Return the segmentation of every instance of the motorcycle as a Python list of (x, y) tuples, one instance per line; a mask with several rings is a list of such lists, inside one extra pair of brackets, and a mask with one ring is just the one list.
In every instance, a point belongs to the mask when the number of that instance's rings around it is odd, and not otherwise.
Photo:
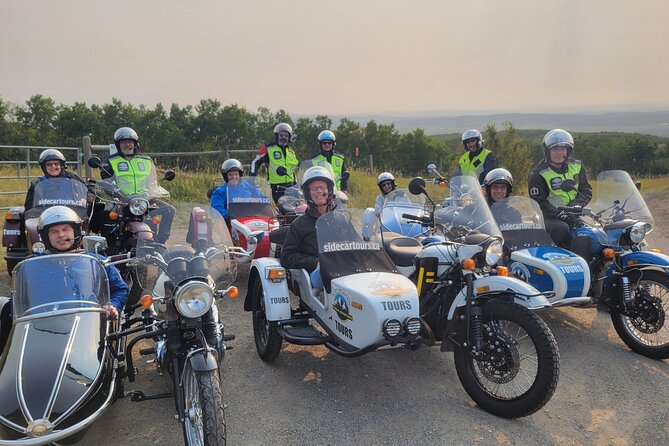
[[(384, 248), (398, 269), (416, 284), (420, 301), (420, 314), (424, 329), (421, 333), (428, 345), (441, 342), (441, 351), (453, 351), (457, 373), (466, 391), (479, 406), (496, 415), (507, 418), (527, 416), (539, 410), (549, 401), (557, 385), (559, 374), (559, 356), (557, 344), (548, 326), (532, 310), (550, 307), (546, 294), (520, 280), (508, 277), (508, 269), (497, 265), (502, 255), (502, 236), (482, 195), (476, 177), (453, 177), (449, 183), (451, 195), (447, 207), (434, 206), (434, 214), (426, 216), (403, 214), (404, 219), (435, 227), (446, 239), (424, 245), (414, 238), (381, 232)], [(424, 194), (431, 202), (423, 178), (414, 178), (409, 185), (409, 191), (414, 195)]]
[[(91, 221), (91, 229), (106, 238), (108, 247), (105, 254), (112, 255), (134, 252), (139, 240), (154, 240), (156, 229), (162, 218), (158, 215), (149, 216), (157, 208), (149, 203), (152, 198), (169, 199), (169, 192), (159, 185), (154, 170), (150, 175), (146, 176), (138, 187), (139, 193), (128, 195), (121, 192), (117, 185), (116, 177), (112, 176), (106, 179), (89, 181), (96, 195), (95, 213), (96, 217)], [(119, 270), (124, 280), (130, 287), (128, 302), (128, 307), (135, 305), (141, 296), (142, 290), (133, 269), (121, 266)], [(101, 158), (93, 156), (88, 160), (89, 167), (101, 168)], [(175, 177), (175, 173), (167, 170), (163, 180), (172, 181)]]
[[(645, 356), (656, 359), (665, 359), (669, 357), (669, 327), (665, 321), (669, 304), (669, 256), (653, 251), (642, 251), (646, 235), (652, 230), (654, 222), (650, 211), (627, 171), (604, 171), (597, 176), (597, 197), (591, 208), (563, 206), (557, 209), (571, 214), (574, 218), (571, 225), (572, 250), (587, 260), (591, 277), (590, 295), (593, 304), (600, 304), (609, 311), (616, 333), (630, 349)], [(560, 187), (566, 191), (576, 190), (573, 180), (564, 180)]]
[(88, 230), (89, 214), (89, 207), (87, 202), (88, 190), (87, 186), (77, 179), (62, 177), (56, 177), (40, 181), (35, 184), (33, 202), (33, 206), (26, 211), (24, 206), (13, 207), (7, 212), (3, 228), (3, 245), (6, 249), (5, 259), (7, 263), (7, 269), (10, 276), (19, 262), (31, 256), (34, 252), (33, 245), (38, 242), (42, 246), (37, 227), (41, 213), (50, 207), (56, 205), (66, 206), (74, 210), (84, 223), (84, 231)]
[(207, 206), (177, 205), (177, 211), (170, 237), (164, 244), (156, 244), (149, 240), (140, 240), (134, 261), (139, 281), (146, 293), (139, 304), (145, 307), (141, 316), (129, 320), (118, 336), (140, 333), (128, 342), (124, 355), (127, 363), (126, 372), (129, 382), (135, 381), (134, 358), (138, 357), (134, 350), (138, 342), (145, 339), (153, 340), (154, 347), (138, 350), (141, 356), (154, 355), (159, 374), (165, 377), (172, 392), (148, 396), (138, 389), (128, 392), (132, 400), (137, 402), (160, 398), (174, 398), (177, 420), (181, 423), (185, 445), (224, 445), (226, 441), (226, 427), (220, 371), (220, 366), (227, 348), (226, 341), (234, 340), (234, 335), (225, 335), (223, 325), (219, 320), (215, 299), (228, 295), (235, 298), (239, 290), (231, 285), (236, 276), (236, 262), (232, 261), (232, 255), (250, 255), (239, 248), (233, 247), (225, 220), (217, 211)]
[(252, 255), (249, 259), (270, 256), (270, 242), (269, 233), (280, 226), (274, 216), (274, 212), (271, 201), (271, 190), (268, 182), (262, 178), (256, 177), (241, 177), (237, 184), (228, 183), (227, 190), (227, 205), (232, 239), (235, 245), (239, 246)]
[[(0, 445), (73, 444), (81, 440), (87, 430), (110, 406), (116, 399), (124, 395), (119, 354), (123, 349), (124, 339), (119, 337), (113, 342), (106, 341), (118, 324), (109, 320), (104, 307), (109, 303), (109, 288), (105, 265), (112, 263), (82, 252), (61, 254), (33, 256), (17, 265), (13, 275), (12, 287), (13, 321), (9, 320), (7, 298), (0, 298), (2, 320), (0, 326)], [(84, 239), (85, 250), (94, 252), (104, 248), (104, 239), (87, 235)], [(4, 330), (10, 325), (11, 331)]]

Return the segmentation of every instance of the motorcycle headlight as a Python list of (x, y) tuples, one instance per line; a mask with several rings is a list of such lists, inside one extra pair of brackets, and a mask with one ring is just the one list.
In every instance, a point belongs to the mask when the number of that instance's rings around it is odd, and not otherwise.
[(149, 206), (149, 202), (145, 199), (141, 198), (134, 198), (129, 201), (128, 208), (131, 213), (136, 216), (140, 216), (144, 215), (147, 211)]
[(485, 256), (485, 260), (487, 265), (492, 266), (496, 265), (502, 257), (503, 253), (503, 250), (501, 242), (497, 240), (491, 242), (488, 246), (486, 250)]
[(639, 243), (644, 239), (651, 229), (651, 224), (642, 222), (636, 222), (630, 229), (629, 236), (631, 241), (634, 243)]
[(205, 283), (197, 281), (193, 281), (185, 284), (179, 288), (174, 297), (175, 305), (178, 312), (185, 317), (190, 318), (197, 318), (202, 316), (207, 313), (212, 306), (214, 301), (214, 294), (210, 286)]

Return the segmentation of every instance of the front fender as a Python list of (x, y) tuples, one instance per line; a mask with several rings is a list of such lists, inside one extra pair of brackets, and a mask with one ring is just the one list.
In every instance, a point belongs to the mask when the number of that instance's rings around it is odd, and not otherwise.
[(260, 302), (255, 301), (255, 294), (254, 290), (256, 286), (262, 286), (262, 295), (267, 321), (273, 321), (290, 319), (291, 315), (291, 311), (288, 284), (285, 278), (278, 281), (274, 281), (267, 279), (267, 270), (272, 267), (282, 267), (278, 259), (267, 257), (252, 260), (244, 307), (246, 311), (254, 311), (260, 308)]
[(669, 271), (669, 256), (659, 253), (648, 251), (633, 251), (624, 254), (621, 258), (621, 263), (623, 268), (626, 269), (630, 267), (637, 268), (641, 266), (657, 266), (666, 271)]
[[(536, 310), (552, 306), (544, 295), (538, 290), (529, 284), (519, 279), (503, 276), (483, 276), (475, 279), (474, 284), (474, 297), (482, 297), (503, 294), (505, 294), (513, 297), (514, 302), (532, 310)], [(466, 290), (464, 287), (458, 294), (455, 299), (449, 310), (448, 321), (453, 319), (456, 308), (464, 306), (466, 302)]]
[(193, 370), (199, 372), (212, 371), (218, 369), (218, 363), (214, 354), (205, 350), (201, 352), (195, 353), (189, 357), (189, 363)]

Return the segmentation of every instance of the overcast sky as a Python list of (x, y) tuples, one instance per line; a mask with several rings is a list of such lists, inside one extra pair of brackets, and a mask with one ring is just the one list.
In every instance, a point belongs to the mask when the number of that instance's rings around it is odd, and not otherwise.
[(669, 0), (237, 0), (105, 0), (0, 0), (0, 99), (20, 104), (36, 93), (66, 104), (81, 102), (103, 104), (117, 98), (135, 105), (196, 105), (202, 99), (218, 99), (224, 104), (235, 103), (252, 111), (262, 106), (298, 114), (339, 114), (428, 111), (432, 110), (571, 111), (600, 108), (626, 110), (632, 107), (669, 108)]

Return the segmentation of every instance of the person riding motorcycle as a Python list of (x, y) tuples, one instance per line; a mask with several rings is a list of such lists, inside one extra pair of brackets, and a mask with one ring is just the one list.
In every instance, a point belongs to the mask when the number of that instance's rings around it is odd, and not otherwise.
[(316, 230), (316, 220), (322, 215), (336, 208), (334, 189), (335, 185), (333, 177), (329, 170), (322, 166), (315, 166), (307, 169), (303, 177), (301, 187), (308, 205), (307, 211), (292, 222), (285, 239), (281, 254), (281, 265), (289, 269), (305, 269), (311, 273), (312, 288), (322, 288), (322, 281), (318, 268), (318, 244)]
[(497, 168), (490, 171), (485, 177), (484, 182), (484, 186), (486, 193), (486, 198), (497, 223), (500, 227), (506, 224), (513, 224), (522, 223), (522, 216), (518, 210), (509, 205), (507, 201), (501, 201), (510, 196), (513, 188), (513, 178), (510, 172), (503, 168)]
[(375, 215), (379, 216), (381, 215), (383, 206), (386, 196), (397, 188), (394, 176), (389, 172), (382, 172), (377, 179), (377, 185), (381, 193), (376, 198), (374, 207), (375, 211)]
[(254, 197), (263, 198), (264, 196), (260, 191), (247, 182), (240, 182), (240, 178), (244, 175), (243, 167), (239, 160), (232, 158), (222, 162), (220, 170), (225, 182), (224, 184), (215, 189), (211, 196), (211, 207), (219, 211), (229, 225), (228, 203), (227, 202), (229, 186), (241, 188), (241, 190), (235, 191), (235, 196), (244, 197)]
[[(558, 210), (558, 206), (586, 206), (592, 198), (592, 188), (588, 181), (585, 167), (581, 161), (569, 157), (574, 149), (574, 140), (570, 133), (562, 129), (554, 129), (546, 133), (543, 139), (544, 158), (534, 167), (529, 176), (528, 183), (529, 196), (539, 203), (544, 216), (546, 228), (554, 242), (559, 246), (569, 249), (571, 244), (570, 228), (578, 219), (571, 214)], [(574, 180), (577, 190), (563, 191), (560, 186), (564, 180)]]
[(348, 175), (341, 175), (348, 171), (345, 161), (344, 155), (334, 150), (336, 147), (336, 138), (334, 133), (329, 130), (322, 130), (318, 136), (319, 152), (315, 153), (311, 158), (314, 165), (322, 165), (321, 163), (327, 162), (331, 164), (336, 180), (337, 189), (345, 192), (347, 189)]
[(24, 206), (26, 211), (33, 207), (34, 194), (34, 190), (37, 183), (52, 178), (69, 178), (74, 179), (83, 183), (82, 179), (75, 174), (67, 171), (66, 160), (63, 154), (59, 150), (53, 149), (47, 149), (42, 151), (39, 157), (39, 164), (44, 175), (31, 182), (29, 189), (27, 193)]
[[(290, 145), (293, 135), (292, 127), (286, 123), (280, 123), (274, 127), (274, 142), (268, 147), (264, 153), (261, 151), (251, 164), (249, 174), (251, 176), (256, 176), (260, 168), (264, 163), (268, 168), (268, 181), (271, 187), (273, 200), (276, 203), (280, 197), (284, 195), (285, 189), (296, 184), (295, 179), (295, 171), (299, 163), (297, 156), (294, 149)], [(285, 175), (281, 175), (277, 170), (280, 166), (286, 169)]]
[[(120, 127), (114, 134), (114, 143), (119, 152), (103, 161), (101, 168), (101, 178), (104, 179), (116, 176), (116, 185), (124, 195), (129, 195), (145, 192), (141, 187), (142, 181), (154, 171), (155, 167), (151, 158), (138, 153), (139, 145), (139, 136), (131, 127)], [(161, 216), (160, 222), (155, 240), (159, 243), (163, 243), (169, 238), (172, 222), (175, 212), (175, 208), (159, 198), (149, 197), (150, 205), (157, 208), (154, 214)]]
[(494, 153), (487, 149), (483, 148), (484, 141), (480, 132), (475, 129), (471, 129), (464, 132), (461, 137), (463, 146), (465, 153), (460, 157), (458, 167), (452, 176), (469, 175), (476, 176), (482, 185), (485, 177), (491, 170), (498, 167), (497, 159)]

